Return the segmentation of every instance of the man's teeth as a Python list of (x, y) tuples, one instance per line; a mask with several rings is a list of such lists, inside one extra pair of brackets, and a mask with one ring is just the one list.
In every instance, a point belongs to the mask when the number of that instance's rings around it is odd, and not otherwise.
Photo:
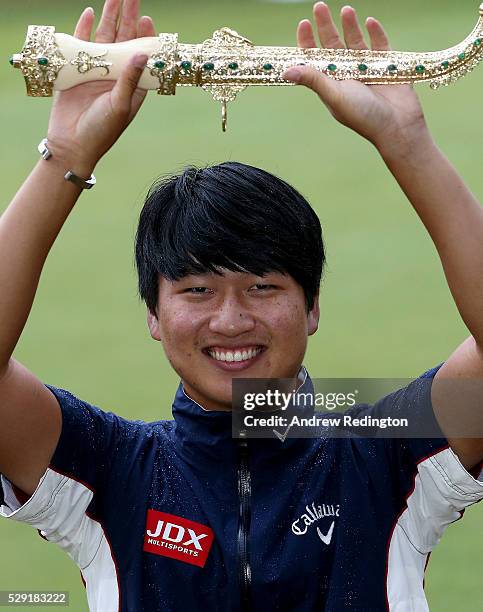
[(256, 348), (240, 351), (224, 351), (224, 352), (212, 350), (208, 351), (211, 357), (215, 359), (220, 361), (233, 362), (238, 362), (250, 359), (254, 357), (261, 352), (262, 348)]

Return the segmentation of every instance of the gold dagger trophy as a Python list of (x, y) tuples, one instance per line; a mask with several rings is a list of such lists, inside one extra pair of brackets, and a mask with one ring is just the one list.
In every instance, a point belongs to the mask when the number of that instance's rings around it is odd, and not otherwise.
[(64, 90), (84, 82), (117, 79), (126, 60), (136, 52), (146, 53), (149, 58), (139, 85), (146, 90), (156, 89), (160, 95), (175, 95), (177, 86), (195, 86), (211, 92), (214, 99), (222, 102), (222, 129), (226, 131), (227, 113), (227, 102), (235, 100), (237, 94), (250, 85), (281, 86), (294, 84), (281, 78), (287, 67), (299, 64), (309, 65), (337, 80), (354, 79), (370, 84), (399, 84), (429, 81), (432, 88), (447, 85), (468, 73), (483, 59), (483, 3), (479, 9), (479, 20), (471, 34), (458, 45), (442, 51), (421, 53), (389, 51), (256, 46), (250, 41), (229, 28), (223, 28), (214, 32), (213, 37), (200, 44), (178, 44), (178, 34), (163, 33), (156, 37), (147, 37), (120, 43), (102, 44), (82, 41), (66, 34), (56, 33), (53, 26), (29, 26), (26, 40), (22, 52), (12, 56), (10, 63), (23, 72), (29, 96), (40, 97), (52, 96), (54, 90)]

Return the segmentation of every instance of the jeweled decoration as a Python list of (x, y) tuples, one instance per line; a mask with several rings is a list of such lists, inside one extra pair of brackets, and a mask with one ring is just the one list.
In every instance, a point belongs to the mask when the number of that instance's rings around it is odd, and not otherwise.
[[(178, 44), (178, 34), (160, 34), (154, 51), (148, 59), (147, 68), (159, 83), (158, 94), (174, 95), (178, 86), (200, 87), (210, 92), (214, 99), (222, 102), (223, 124), (226, 128), (226, 105), (249, 85), (290, 86), (295, 84), (284, 79), (283, 74), (289, 67), (304, 64), (326, 74), (334, 80), (354, 79), (369, 85), (429, 82), (432, 88), (450, 84), (473, 70), (483, 60), (483, 4), (476, 27), (461, 43), (441, 51), (421, 53), (388, 50), (384, 51), (348, 49), (331, 49), (265, 46), (256, 46), (249, 40), (230, 28), (222, 28), (214, 32), (212, 37), (199, 44)], [(29, 95), (46, 96), (53, 94), (53, 83), (67, 62), (55, 42), (54, 27), (30, 26), (23, 52), (13, 56), (13, 66), (21, 68), (26, 80)], [(98, 47), (90, 48), (93, 43), (77, 41), (83, 43), (81, 49), (95, 58)], [(111, 55), (115, 57), (115, 44)]]
[(58, 47), (55, 38), (55, 28), (51, 26), (29, 26), (26, 41), (19, 61), (15, 55), (13, 65), (20, 67), (26, 82), (28, 95), (35, 97), (53, 96), (53, 85), (61, 69), (66, 65), (67, 61)]
[(179, 70), (177, 63), (178, 34), (164, 34), (159, 36), (159, 48), (148, 58), (147, 67), (150, 71), (150, 74), (158, 79), (159, 83), (158, 94), (165, 95), (174, 95), (176, 91), (177, 80), (176, 76)]

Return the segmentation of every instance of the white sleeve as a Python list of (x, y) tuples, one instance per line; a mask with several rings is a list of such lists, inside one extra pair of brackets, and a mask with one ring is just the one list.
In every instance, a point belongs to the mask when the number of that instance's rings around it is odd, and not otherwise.
[(447, 526), (461, 517), (465, 508), (483, 499), (483, 470), (476, 480), (466, 471), (451, 448), (447, 447), (422, 460), (418, 464), (413, 486), (406, 499), (406, 506), (398, 518), (391, 535), (388, 557), (386, 584), (389, 609), (394, 612), (407, 612), (415, 610), (429, 612), (424, 590), (424, 574), (429, 554), (438, 543)]
[(13, 511), (17, 510), (22, 505), (19, 501), (14, 492), (11, 483), (0, 473), (0, 491), (4, 490), (3, 491), (4, 501), (4, 505), (0, 505), (0, 516), (9, 517)]
[(103, 534), (102, 530), (98, 522), (91, 519), (86, 513), (87, 509), (93, 498), (93, 492), (84, 484), (48, 468), (40, 480), (36, 489), (30, 498), (22, 505), (18, 500), (9, 481), (2, 474), (0, 482), (4, 495), (4, 504), (0, 506), (0, 516), (27, 524), (39, 530), (42, 536), (51, 542), (57, 543), (62, 549), (66, 551), (81, 569), (90, 563), (98, 550)]
[(446, 527), (461, 517), (465, 508), (483, 499), (483, 469), (477, 478), (473, 478), (463, 466), (451, 448), (447, 448), (420, 462), (417, 467), (418, 472), (415, 478), (414, 489), (407, 499), (407, 509), (402, 514), (398, 522), (413, 546), (422, 553), (428, 553), (437, 545)]

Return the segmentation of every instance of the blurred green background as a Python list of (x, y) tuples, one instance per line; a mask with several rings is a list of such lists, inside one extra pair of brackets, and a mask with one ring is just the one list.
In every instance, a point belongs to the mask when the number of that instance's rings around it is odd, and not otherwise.
[[(313, 377), (413, 377), (444, 360), (467, 335), (445, 283), (438, 257), (418, 218), (369, 144), (334, 121), (314, 94), (302, 88), (252, 88), (244, 92), (229, 108), (229, 129), (225, 135), (220, 130), (220, 107), (205, 92), (181, 88), (173, 99), (150, 94), (140, 116), (97, 169), (98, 186), (80, 199), (49, 256), (30, 318), (14, 355), (46, 383), (66, 388), (87, 401), (130, 418), (171, 418), (170, 405), (178, 382), (158, 344), (148, 336), (144, 307), (137, 298), (133, 256), (133, 238), (145, 191), (159, 174), (176, 170), (188, 163), (208, 164), (230, 159), (258, 165), (288, 180), (308, 198), (320, 215), (328, 250), (328, 266), (322, 292), (321, 330), (311, 339), (305, 363)], [(46, 133), (50, 99), (27, 99), (21, 74), (12, 70), (7, 61), (12, 52), (20, 51), (28, 24), (54, 24), (59, 32), (71, 32), (85, 2), (80, 0), (16, 1), (2, 0), (0, 26), (0, 83), (2, 186), (2, 212), (37, 159), (36, 145)], [(153, 16), (158, 31), (179, 32), (181, 42), (201, 42), (220, 26), (230, 26), (258, 44), (294, 45), (297, 20), (311, 15), (311, 2), (246, 1), (202, 2), (143, 1), (142, 12)], [(482, 192), (481, 164), (483, 68), (479, 68), (473, 75), (435, 93), (426, 86), (418, 87), (435, 138), (479, 198)], [(425, 580), (431, 610), (482, 611), (482, 506), (469, 508), (463, 520), (450, 527), (431, 559)], [(384, 22), (395, 49), (427, 51), (444, 48), (459, 42), (470, 32), (477, 18), (477, 1), (439, 2), (354, 1), (362, 19), (373, 14)], [(70, 590), (72, 610), (85, 610), (86, 600), (78, 569), (58, 548), (42, 540), (31, 528), (3, 520), (0, 525), (0, 589), (39, 589)], [(331, 5), (336, 12), (344, 3), (333, 1)], [(101, 1), (92, 4), (100, 15)]]

